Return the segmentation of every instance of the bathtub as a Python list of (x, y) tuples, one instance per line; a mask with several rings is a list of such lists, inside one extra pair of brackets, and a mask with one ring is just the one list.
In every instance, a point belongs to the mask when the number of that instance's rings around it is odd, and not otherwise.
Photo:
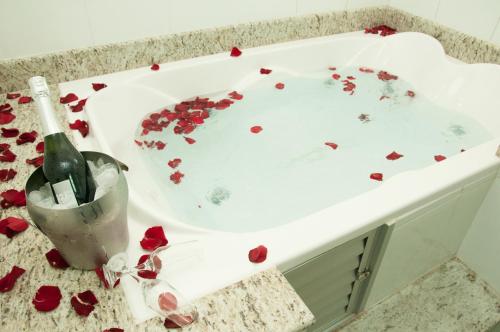
[[(266, 46), (243, 50), (241, 57), (230, 57), (229, 52), (162, 64), (159, 71), (143, 68), (60, 84), (61, 95), (72, 92), (80, 96), (89, 96), (84, 113), (68, 113), (69, 119), (82, 118), (89, 120), (91, 131), (85, 140), (76, 132), (75, 139), (80, 150), (98, 150), (111, 155), (129, 166), (128, 182), (130, 191), (129, 212), (130, 245), (127, 251), (133, 262), (143, 253), (138, 244), (146, 228), (156, 225), (162, 225), (171, 244), (198, 238), (204, 256), (187, 271), (174, 271), (172, 277), (187, 297), (194, 299), (254, 273), (276, 265), (283, 272), (391, 220), (450, 192), (459, 190), (481, 177), (496, 172), (500, 164), (500, 100), (497, 92), (500, 81), (500, 66), (487, 64), (466, 65), (446, 56), (440, 44), (433, 38), (420, 33), (402, 33), (387, 37), (382, 37), (356, 32)], [(257, 69), (264, 67), (294, 75), (332, 66), (366, 67), (381, 68), (409, 81), (417, 92), (435, 104), (467, 115), (479, 123), (489, 134), (491, 138), (450, 157), (445, 161), (395, 174), (368, 191), (274, 227), (238, 232), (193, 225), (177, 216), (176, 209), (159, 189), (139, 149), (134, 143), (138, 125), (146, 114), (195, 96), (206, 95), (221, 91), (243, 90), (261, 79)], [(152, 313), (146, 309), (140, 297), (140, 291), (133, 282), (123, 280), (123, 286), (133, 314), (138, 321), (153, 317)], [(268, 258), (263, 264), (250, 264), (247, 258), (248, 250), (262, 244), (268, 248)], [(106, 83), (108, 87), (94, 93), (89, 87), (94, 82)]]

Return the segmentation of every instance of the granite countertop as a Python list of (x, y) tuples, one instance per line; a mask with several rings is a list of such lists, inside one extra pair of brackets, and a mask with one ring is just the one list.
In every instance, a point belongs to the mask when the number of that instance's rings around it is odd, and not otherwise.
[[(5, 275), (15, 265), (23, 268), (27, 271), (17, 282), (15, 286), (10, 292), (0, 293), (0, 331), (31, 331), (45, 329), (49, 331), (100, 331), (113, 327), (120, 327), (128, 331), (166, 331), (162, 319), (156, 318), (135, 326), (121, 287), (109, 291), (101, 285), (94, 271), (85, 271), (68, 268), (64, 270), (52, 268), (43, 255), (54, 247), (43, 234), (32, 226), (10, 239), (0, 234), (0, 277)], [(314, 317), (284, 277), (277, 269), (273, 268), (250, 277), (204, 297), (195, 302), (200, 314), (200, 320), (184, 331), (301, 331), (314, 322)], [(38, 116), (34, 103), (19, 105), (16, 100), (7, 100), (5, 94), (0, 94), (0, 105), (8, 102), (13, 106), (16, 119), (9, 124), (0, 126), (6, 128), (17, 128), (22, 132), (35, 130), (40, 134), (35, 142), (16, 146), (16, 138), (0, 138), (0, 143), (8, 143), (17, 157), (13, 163), (0, 162), (0, 169), (13, 168), (19, 173), (9, 182), (0, 182), (0, 192), (9, 189), (21, 190), (30, 174), (35, 170), (34, 166), (26, 164), (25, 160), (40, 156), (35, 150), (36, 144), (43, 140)], [(31, 302), (38, 288), (43, 285), (54, 285), (59, 287), (63, 295), (62, 301), (57, 309), (48, 313), (37, 312)], [(86, 318), (77, 315), (70, 304), (71, 295), (91, 289), (99, 300), (92, 313)], [(72, 140), (72, 134), (65, 119), (63, 107), (58, 101), (59, 91), (56, 85), (51, 85), (52, 98), (61, 123), (65, 128), (67, 136)], [(11, 207), (7, 209), (1, 209), (1, 219), (12, 216), (30, 219), (26, 208)], [(21, 95), (29, 95), (29, 90), (22, 90)]]
[[(26, 89), (28, 78), (35, 75), (45, 75), (50, 83), (55, 105), (62, 124), (66, 124), (63, 110), (58, 101), (57, 83), (87, 77), (161, 63), (227, 51), (233, 46), (243, 48), (359, 30), (375, 25), (386, 24), (402, 31), (418, 31), (429, 34), (441, 42), (447, 54), (469, 63), (485, 62), (500, 63), (500, 47), (442, 26), (427, 20), (390, 7), (374, 7), (353, 11), (343, 11), (253, 23), (147, 39), (20, 59), (0, 60), (0, 105), (7, 102), (5, 93)], [(9, 239), (1, 234), (0, 276), (5, 275), (14, 264), (27, 270), (10, 292), (0, 294), (0, 330), (24, 331), (46, 329), (52, 331), (98, 331), (113, 327), (120, 327), (130, 331), (165, 331), (160, 318), (135, 326), (121, 289), (105, 290), (93, 272), (70, 269), (60, 270), (52, 268), (43, 255), (53, 247), (49, 240), (31, 226), (25, 232)], [(314, 317), (280, 272), (276, 269), (271, 269), (248, 278), (200, 299), (196, 303), (199, 309), (201, 318), (197, 324), (185, 329), (189, 331), (292, 331), (301, 330), (313, 323)], [(18, 173), (14, 179), (6, 183), (0, 182), (1, 192), (12, 188), (20, 190), (34, 168), (24, 161), (38, 156), (34, 146), (42, 139), (19, 146), (15, 144), (15, 138), (1, 138), (0, 143), (11, 143), (11, 150), (18, 156), (14, 163), (0, 162), (0, 168), (14, 168)], [(30, 301), (40, 285), (58, 285), (63, 294), (62, 302), (56, 310), (46, 313), (37, 312)], [(33, 103), (18, 106), (17, 101), (10, 100), (17, 118), (11, 123), (1, 126), (7, 128), (19, 128), (21, 132), (35, 130), (40, 133), (40, 125)], [(69, 303), (72, 294), (91, 289), (100, 302), (86, 319), (76, 315)], [(11, 216), (29, 217), (25, 208), (11, 208), (1, 210), (1, 219)]]

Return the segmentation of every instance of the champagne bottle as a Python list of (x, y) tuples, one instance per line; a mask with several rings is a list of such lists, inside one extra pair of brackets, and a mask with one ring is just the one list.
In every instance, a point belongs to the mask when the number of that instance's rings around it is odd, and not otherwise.
[(29, 79), (29, 83), (32, 95), (37, 107), (40, 116), (43, 129), (44, 139), (44, 155), (43, 172), (51, 187), (56, 203), (70, 207), (82, 204), (92, 200), (95, 192), (95, 186), (87, 164), (83, 156), (71, 143), (59, 126), (50, 98), (50, 93), (46, 81), (44, 77), (37, 76)]

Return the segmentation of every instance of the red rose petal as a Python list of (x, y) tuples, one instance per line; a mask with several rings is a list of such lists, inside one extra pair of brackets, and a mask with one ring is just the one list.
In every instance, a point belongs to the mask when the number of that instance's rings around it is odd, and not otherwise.
[(80, 300), (84, 303), (91, 304), (89, 305), (94, 305), (98, 303), (98, 301), (97, 299), (91, 290), (88, 290), (77, 294), (79, 300)]
[(21, 233), (27, 229), (29, 225), (27, 221), (21, 218), (11, 217), (7, 217), (7, 218), (0, 220), (0, 233), (5, 235), (9, 238), (11, 238), (17, 234)]
[(365, 34), (368, 33), (375, 34), (379, 34), (380, 31), (380, 36), (386, 36), (394, 34), (397, 30), (386, 25), (378, 25), (380, 26), (375, 26), (371, 28), (365, 28), (364, 30)]
[(280, 82), (275, 84), (275, 88), (280, 90), (284, 89), (285, 85), (285, 84)]
[(254, 126), (250, 128), (250, 131), (255, 134), (261, 133), (260, 132), (264, 129), (260, 126)]
[(378, 181), (382, 181), (383, 179), (383, 174), (381, 173), (374, 173), (370, 174), (370, 179)]
[(164, 326), (169, 329), (180, 328), (184, 326), (186, 326), (190, 324), (194, 321), (193, 317), (189, 315), (172, 314), (165, 318), (164, 325)]
[(146, 230), (144, 237), (140, 243), (142, 248), (149, 251), (152, 251), (161, 246), (164, 246), (168, 244), (168, 240), (167, 240), (164, 232), (162, 226), (155, 226)]
[(2, 208), (6, 203), (9, 207), (12, 206), (16, 206), (20, 207), (26, 205), (26, 199), (25, 192), (24, 190), (20, 191), (18, 191), (14, 189), (10, 189), (1, 193), (0, 196), (3, 198), (2, 203)]
[(103, 330), (103, 332), (124, 332), (124, 330), (120, 328), (111, 328)]
[(255, 263), (260, 263), (266, 260), (267, 256), (267, 249), (264, 245), (259, 245), (259, 246), (249, 251), (248, 256), (249, 261)]
[(86, 137), (88, 135), (89, 131), (89, 127), (87, 122), (86, 121), (77, 119), (74, 123), (70, 123), (69, 126), (71, 129), (79, 131), (83, 137)]
[(142, 264), (149, 259), (150, 255), (149, 254), (145, 254), (141, 256), (138, 261), (137, 265), (141, 265)]
[(27, 132), (23, 133), (17, 138), (16, 143), (17, 145), (21, 145), (30, 142), (28, 143), (33, 143), (36, 139), (38, 135), (39, 134), (35, 131), (30, 131), (32, 132)]
[(168, 163), (168, 167), (169, 166), (174, 169), (180, 164), (182, 160), (179, 158), (174, 158), (174, 159), (169, 161)]
[(166, 144), (160, 141), (156, 141), (155, 143), (157, 150), (163, 150), (166, 146)]
[(80, 302), (77, 296), (72, 296), (72, 297), (70, 302), (75, 311), (78, 315), (87, 317), (94, 309), (94, 305), (87, 304)]
[(415, 97), (415, 92), (411, 90), (407, 90), (406, 95), (412, 98)]
[(19, 130), (16, 128), (9, 128), (11, 129), (5, 128), (1, 128), (2, 133), (1, 134), (2, 137), (9, 138), (15, 137), (19, 134)]
[(197, 143), (195, 142), (197, 141), (192, 138), (188, 137), (184, 137), (185, 141), (189, 144), (191, 145), (192, 144)]
[[(103, 273), (102, 267), (98, 267), (94, 270), (97, 276), (105, 288), (107, 289), (109, 288), (109, 284), (106, 280), (104, 276), (104, 271)], [(117, 279), (113, 287), (114, 288), (118, 286), (120, 282), (120, 279)]]
[(386, 156), (386, 159), (391, 160), (396, 160), (404, 156), (394, 151), (392, 152)]
[(334, 74), (332, 74), (332, 78), (335, 80), (339, 80), (341, 77), (342, 76), (336, 73)]
[(63, 104), (67, 104), (78, 100), (78, 96), (76, 94), (72, 93), (68, 93), (66, 96), (60, 97), (60, 103)]
[(78, 112), (82, 111), (84, 106), (85, 106), (87, 99), (87, 98), (79, 100), (76, 105), (70, 105), (70, 107), (71, 111), (75, 113)]
[(19, 98), (21, 94), (19, 93), (7, 93), (6, 96), (7, 99), (15, 99)]
[(158, 300), (158, 304), (161, 310), (167, 311), (172, 311), (177, 309), (178, 302), (176, 297), (175, 296), (175, 295), (170, 292), (164, 292), (159, 295)]
[(45, 254), (45, 256), (50, 265), (55, 268), (61, 269), (65, 269), (69, 267), (69, 265), (61, 255), (59, 251), (55, 248), (54, 248)]
[(271, 69), (261, 68), (260, 70), (260, 74), (262, 74), (266, 75), (271, 73), (272, 71)]
[(144, 279), (156, 279), (157, 275), (157, 273), (153, 271), (149, 270), (139, 270), (138, 272), (138, 276)]
[(327, 68), (330, 69), (328, 70), (334, 71), (338, 68), (332, 66)]
[(4, 293), (10, 291), (14, 286), (18, 278), (24, 274), (25, 270), (21, 268), (14, 265), (11, 270), (11, 271), (6, 274), (5, 276), (0, 279), (0, 292)]
[(26, 163), (29, 165), (32, 165), (36, 167), (36, 168), (42, 166), (44, 161), (44, 157), (43, 155), (30, 159), (26, 159)]
[(33, 99), (29, 96), (23, 96), (18, 99), (18, 104), (26, 104), (31, 102), (32, 100)]
[(242, 54), (241, 49), (240, 51), (237, 47), (233, 47), (231, 50), (230, 55), (232, 57), (238, 57)]
[(9, 103), (4, 103), (6, 104), (1, 104), (0, 107), (0, 112), (9, 112), (13, 110), (12, 107)]
[(379, 71), (377, 75), (379, 79), (383, 81), (396, 80), (398, 79), (398, 76), (394, 75), (391, 74), (386, 71)]
[(360, 72), (367, 73), (374, 73), (374, 70), (370, 68), (364, 67), (360, 67), (359, 70)]
[(346, 79), (349, 80), (355, 80), (355, 77), (353, 76), (347, 76)]
[(42, 141), (43, 142), (39, 142), (36, 146), (36, 152), (40, 153), (44, 153), (44, 142)]
[(14, 169), (1, 169), (0, 172), (0, 182), (6, 182), (14, 178), (17, 173)]
[(104, 83), (92, 83), (92, 88), (96, 91), (98, 91), (102, 89), (107, 87), (108, 86)]
[(233, 91), (229, 93), (228, 92), (228, 96), (232, 99), (239, 100), (243, 99), (243, 95), (239, 94), (237, 91)]
[(0, 112), (0, 125), (3, 125), (8, 124), (13, 121), (16, 117), (14, 114), (10, 113), (10, 111), (4, 111)]
[(44, 312), (51, 311), (58, 307), (59, 304), (62, 297), (60, 290), (57, 286), (41, 286), (38, 290), (34, 298), (33, 297), (32, 303), (38, 311), (42, 311)]
[(184, 176), (184, 174), (178, 171), (176, 171), (176, 172), (170, 175), (170, 180), (175, 184), (179, 184)]
[(435, 155), (434, 158), (436, 162), (439, 162), (444, 160), (447, 158), (443, 155)]
[(330, 147), (335, 150), (336, 148), (337, 150), (338, 146), (336, 143), (330, 142), (325, 142), (325, 146), (326, 145)]
[(149, 68), (153, 71), (157, 71), (161, 68), (160, 67), (159, 65), (155, 63), (156, 64), (154, 64)]
[(16, 159), (16, 155), (11, 151), (9, 149), (5, 149), (1, 151), (0, 157), (0, 161), (5, 162), (12, 162)]

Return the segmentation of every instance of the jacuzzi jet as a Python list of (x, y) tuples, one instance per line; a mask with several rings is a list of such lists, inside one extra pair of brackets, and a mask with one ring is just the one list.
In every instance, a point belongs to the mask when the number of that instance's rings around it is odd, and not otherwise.
[(369, 116), (371, 115), (367, 114), (362, 113), (362, 114), (359, 115), (358, 118), (361, 122), (366, 123), (372, 120), (370, 118)]
[(210, 202), (216, 205), (220, 205), (223, 201), (227, 200), (230, 196), (230, 192), (227, 189), (220, 187), (215, 188), (215, 189), (208, 193), (207, 198)]
[(458, 136), (462, 136), (466, 134), (466, 132), (463, 126), (459, 125), (452, 125), (449, 127), (449, 131), (451, 131), (454, 135)]

